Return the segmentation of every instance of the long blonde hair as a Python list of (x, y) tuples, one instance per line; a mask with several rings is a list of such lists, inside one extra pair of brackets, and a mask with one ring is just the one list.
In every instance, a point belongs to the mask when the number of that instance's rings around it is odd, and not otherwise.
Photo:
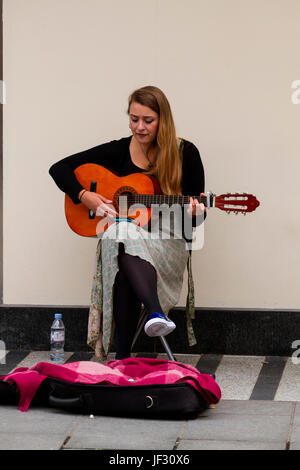
[(156, 162), (153, 168), (146, 173), (151, 174), (156, 176), (160, 184), (160, 186), (164, 194), (181, 194), (182, 165), (181, 156), (178, 147), (175, 126), (169, 102), (164, 94), (159, 88), (152, 86), (146, 86), (136, 90), (129, 96), (128, 103), (128, 113), (129, 115), (130, 105), (135, 102), (148, 107), (159, 115), (159, 125), (156, 139), (157, 155)]

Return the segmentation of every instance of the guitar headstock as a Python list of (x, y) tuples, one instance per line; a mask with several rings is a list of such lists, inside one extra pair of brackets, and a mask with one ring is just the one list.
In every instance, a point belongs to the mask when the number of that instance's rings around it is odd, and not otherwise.
[(260, 203), (255, 196), (250, 194), (244, 193), (229, 193), (215, 196), (215, 207), (216, 207), (227, 212), (227, 213), (234, 212), (235, 214), (242, 213), (245, 215), (247, 212), (251, 212), (255, 210), (260, 204)]

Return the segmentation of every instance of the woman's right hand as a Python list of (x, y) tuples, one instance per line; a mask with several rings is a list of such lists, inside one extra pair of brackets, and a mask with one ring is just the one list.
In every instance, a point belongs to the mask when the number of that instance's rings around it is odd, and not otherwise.
[(81, 202), (98, 216), (103, 216), (116, 217), (118, 214), (115, 209), (112, 201), (97, 193), (83, 190), (77, 195), (79, 199), (81, 195)]

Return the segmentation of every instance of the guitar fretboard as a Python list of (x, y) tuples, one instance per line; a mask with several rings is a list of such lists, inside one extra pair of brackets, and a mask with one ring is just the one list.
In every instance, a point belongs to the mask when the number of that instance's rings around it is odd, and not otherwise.
[[(171, 206), (175, 204), (184, 207), (184, 205), (188, 205), (191, 197), (192, 197), (202, 203), (207, 207), (207, 196), (193, 196), (171, 195), (158, 195), (136, 194), (127, 194), (129, 205), (136, 204), (142, 204), (146, 207), (150, 207), (154, 204), (160, 205), (165, 204)], [(212, 194), (210, 202), (210, 207), (212, 204), (212, 200), (213, 196)]]

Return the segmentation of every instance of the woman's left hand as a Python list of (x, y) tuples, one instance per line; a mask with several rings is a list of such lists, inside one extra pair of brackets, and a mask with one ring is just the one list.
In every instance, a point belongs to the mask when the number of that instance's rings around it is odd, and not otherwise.
[[(206, 210), (206, 208), (203, 203), (201, 203), (195, 198), (190, 197), (189, 206), (187, 210), (188, 215), (192, 217), (193, 216), (198, 216), (204, 214), (204, 213)], [(201, 196), (205, 196), (204, 192), (199, 195)]]

